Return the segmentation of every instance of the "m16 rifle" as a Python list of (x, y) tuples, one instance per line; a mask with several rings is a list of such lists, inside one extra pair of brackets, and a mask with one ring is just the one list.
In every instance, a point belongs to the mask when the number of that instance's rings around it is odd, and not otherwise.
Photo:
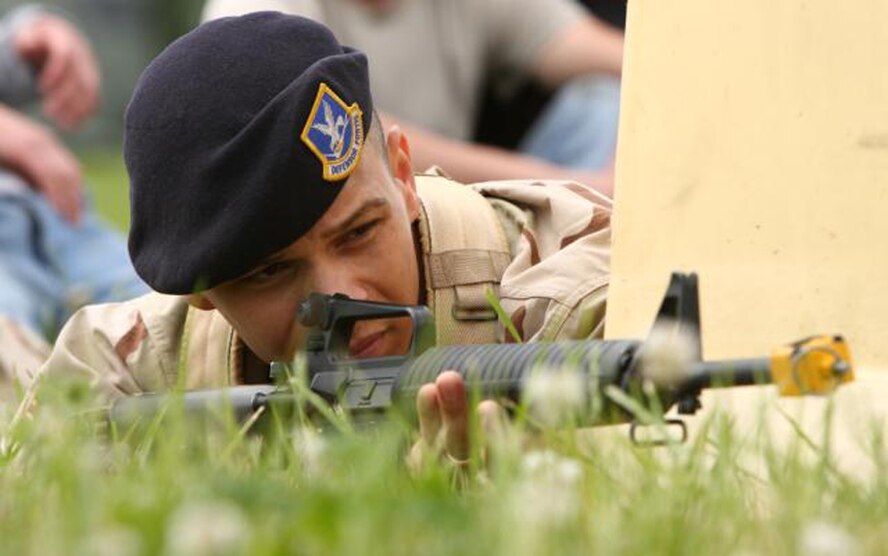
[[(410, 411), (419, 388), (449, 369), (463, 375), (469, 388), (483, 399), (495, 399), (519, 408), (531, 378), (549, 372), (568, 372), (577, 374), (586, 408), (596, 408), (581, 413), (576, 425), (593, 426), (632, 422), (637, 418), (629, 408), (601, 392), (616, 388), (647, 410), (661, 415), (675, 406), (680, 414), (691, 415), (701, 408), (700, 395), (704, 389), (754, 385), (775, 384), (783, 397), (830, 393), (839, 385), (853, 380), (854, 374), (848, 346), (840, 335), (815, 336), (775, 349), (769, 357), (708, 361), (702, 359), (698, 286), (696, 274), (673, 274), (652, 329), (683, 340), (688, 348), (678, 373), (664, 379), (651, 372), (650, 341), (630, 340), (588, 340), (552, 342), (434, 346), (434, 319), (427, 307), (396, 305), (354, 300), (342, 295), (312, 294), (299, 308), (298, 320), (309, 329), (304, 349), (308, 387), (328, 404), (348, 414), (355, 423), (374, 423), (394, 406)], [(291, 414), (300, 402), (294, 390), (281, 382), (290, 365), (273, 362), (271, 374), (279, 384), (244, 386), (182, 393), (186, 413), (205, 413), (222, 405), (232, 408), (236, 420), (244, 422), (259, 413)], [(407, 354), (356, 360), (348, 357), (348, 346), (355, 324), (362, 320), (400, 318), (412, 320), (413, 334)], [(160, 410), (169, 394), (145, 394), (120, 399), (111, 407), (111, 422), (125, 427)], [(672, 420), (669, 424), (678, 425), (686, 439), (686, 428), (681, 421)]]

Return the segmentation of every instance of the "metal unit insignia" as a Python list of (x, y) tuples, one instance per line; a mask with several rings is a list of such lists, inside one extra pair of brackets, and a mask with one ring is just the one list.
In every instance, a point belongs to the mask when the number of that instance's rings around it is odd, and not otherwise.
[(323, 178), (328, 181), (337, 181), (348, 177), (358, 164), (364, 143), (364, 133), (361, 107), (356, 102), (349, 106), (325, 83), (321, 83), (313, 106), (301, 134), (301, 139), (323, 164)]

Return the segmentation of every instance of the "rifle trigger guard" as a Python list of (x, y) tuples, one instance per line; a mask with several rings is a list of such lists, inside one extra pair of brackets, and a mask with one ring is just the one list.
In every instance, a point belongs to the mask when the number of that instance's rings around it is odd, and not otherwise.
[[(648, 448), (665, 446), (685, 443), (688, 439), (688, 431), (686, 423), (680, 419), (666, 419), (661, 423), (647, 424), (643, 424), (633, 421), (630, 425), (630, 429), (629, 433), (630, 439), (634, 445)], [(660, 439), (639, 439), (637, 430), (641, 428), (648, 428), (653, 427), (665, 429), (668, 427), (676, 427), (680, 429), (681, 435), (679, 439), (671, 439), (665, 435)]]

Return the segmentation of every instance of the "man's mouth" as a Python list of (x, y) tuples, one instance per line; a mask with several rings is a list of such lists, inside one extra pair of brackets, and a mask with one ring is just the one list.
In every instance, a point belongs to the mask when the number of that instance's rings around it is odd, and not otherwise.
[(352, 358), (359, 359), (374, 357), (378, 357), (384, 355), (384, 338), (388, 329), (382, 329), (382, 330), (352, 338), (349, 344), (349, 353)]

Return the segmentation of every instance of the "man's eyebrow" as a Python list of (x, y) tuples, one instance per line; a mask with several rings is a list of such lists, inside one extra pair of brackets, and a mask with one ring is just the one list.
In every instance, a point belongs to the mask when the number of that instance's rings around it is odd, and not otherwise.
[(383, 197), (376, 197), (367, 200), (363, 203), (354, 211), (340, 223), (333, 225), (330, 230), (322, 233), (322, 237), (327, 238), (335, 235), (351, 227), (354, 222), (362, 217), (368, 210), (388, 206), (388, 201)]
[[(328, 238), (348, 229), (354, 222), (363, 216), (365, 212), (371, 209), (388, 206), (388, 201), (383, 197), (376, 197), (367, 200), (340, 224), (336, 224), (328, 231), (323, 233), (321, 237)], [(282, 251), (273, 254), (267, 257), (257, 265), (257, 268), (263, 266), (276, 263), (280, 260), (287, 258), (287, 254)]]

